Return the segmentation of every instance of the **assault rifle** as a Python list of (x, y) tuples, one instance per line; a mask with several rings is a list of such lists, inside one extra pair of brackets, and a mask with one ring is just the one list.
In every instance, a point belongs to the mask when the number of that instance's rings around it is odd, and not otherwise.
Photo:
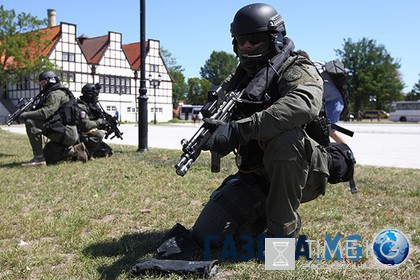
[[(244, 91), (231, 91), (224, 95), (225, 88), (227, 84), (227, 80), (224, 83), (208, 92), (208, 102), (202, 107), (201, 112), (204, 117), (227, 122), (230, 118), (233, 110), (237, 102), (239, 102)], [(203, 147), (210, 137), (214, 129), (208, 124), (204, 122), (190, 140), (183, 139), (181, 142), (183, 154), (181, 156), (178, 162), (175, 166), (176, 172), (179, 176), (184, 176), (188, 171), (191, 166), (201, 153)], [(220, 155), (216, 153), (212, 152), (212, 159), (211, 168), (212, 172), (220, 172)]]
[(9, 127), (14, 121), (18, 121), (18, 120), (22, 113), (32, 110), (35, 106), (35, 102), (36, 102), (41, 98), (42, 94), (40, 92), (37, 96), (33, 97), (32, 96), (29, 100), (25, 100), (22, 98), (20, 98), (18, 103), (16, 106), (17, 110), (13, 113), (8, 115), (8, 119), (6, 123)]
[(98, 105), (102, 112), (102, 117), (106, 120), (106, 124), (104, 126), (104, 130), (106, 131), (105, 138), (106, 140), (111, 134), (115, 134), (110, 138), (112, 139), (115, 137), (122, 139), (124, 138), (122, 137), (123, 133), (121, 132), (117, 126), (119, 125), (118, 120), (106, 112), (103, 108), (99, 102), (97, 102)]

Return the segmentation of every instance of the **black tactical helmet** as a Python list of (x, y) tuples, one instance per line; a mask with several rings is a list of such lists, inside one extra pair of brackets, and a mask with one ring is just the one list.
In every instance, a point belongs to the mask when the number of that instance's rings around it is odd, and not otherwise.
[(281, 33), (284, 37), (286, 34), (285, 26), (281, 16), (273, 7), (267, 4), (259, 3), (255, 3), (246, 6), (242, 8), (236, 13), (230, 29), (232, 37), (236, 36), (246, 34), (262, 32), (266, 31), (272, 33)]
[(101, 87), (98, 83), (96, 84), (89, 83), (85, 85), (84, 85), (82, 89), (82, 96), (87, 102), (94, 103), (98, 101), (98, 96), (100, 92)]
[(48, 84), (52, 84), (59, 83), (60, 81), (58, 77), (54, 71), (50, 70), (46, 70), (40, 74), (38, 78), (39, 82), (43, 80), (47, 80)]
[(40, 90), (43, 91), (48, 89), (55, 84), (61, 83), (60, 82), (60, 80), (54, 71), (51, 70), (47, 70), (43, 72), (38, 76)]
[[(277, 53), (279, 53), (283, 45), (283, 38), (286, 34), (285, 26), (281, 15), (270, 5), (259, 3), (254, 3), (246, 6), (240, 9), (235, 15), (230, 29), (233, 40), (233, 49), (239, 58), (241, 66), (246, 70), (249, 75), (255, 74), (259, 68), (266, 64), (267, 61)], [(252, 49), (242, 49), (237, 45), (242, 45), (247, 41), (253, 44), (259, 43), (258, 46)]]

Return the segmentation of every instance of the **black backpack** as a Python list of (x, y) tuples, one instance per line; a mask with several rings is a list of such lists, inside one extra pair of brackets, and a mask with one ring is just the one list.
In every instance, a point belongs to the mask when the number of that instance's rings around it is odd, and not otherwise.
[(350, 104), (349, 87), (347, 77), (347, 73), (345, 69), (344, 64), (339, 60), (333, 60), (326, 63), (324, 67), (326, 72), (328, 73), (332, 80), (332, 81), (337, 88), (341, 94), (344, 102), (344, 107), (340, 115), (341, 119), (348, 120), (349, 118), (349, 110)]

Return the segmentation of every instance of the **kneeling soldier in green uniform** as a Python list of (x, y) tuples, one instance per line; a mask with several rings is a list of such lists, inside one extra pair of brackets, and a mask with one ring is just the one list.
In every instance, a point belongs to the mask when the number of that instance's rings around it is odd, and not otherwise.
[(87, 83), (82, 89), (82, 96), (77, 101), (79, 109), (79, 127), (80, 139), (85, 145), (88, 151), (89, 160), (92, 160), (96, 157), (107, 157), (113, 154), (112, 148), (103, 141), (105, 133), (101, 128), (105, 126), (107, 122), (103, 114), (102, 110), (98, 104), (99, 93), (101, 88), (99, 84)]
[(223, 156), (236, 149), (238, 150), (238, 173), (228, 177), (212, 195), (192, 228), (192, 238), (201, 245), (209, 235), (222, 235), (258, 234), (266, 230), (273, 235), (296, 236), (300, 226), (300, 218), (297, 211), (301, 203), (315, 198), (327, 183), (329, 155), (315, 141), (308, 137), (304, 130), (304, 126), (318, 116), (322, 106), (323, 82), (312, 62), (294, 52), (294, 45), (291, 39), (286, 36), (286, 29), (282, 18), (272, 6), (265, 4), (250, 4), (239, 10), (235, 16), (230, 29), (233, 39), (233, 49), (241, 61), (230, 81), (227, 90), (244, 91), (241, 99), (248, 99), (238, 104), (229, 123), (207, 119), (203, 120), (216, 128), (204, 148)]
[[(84, 162), (87, 162), (87, 156), (86, 149), (83, 143), (77, 144), (79, 137), (76, 126), (77, 118), (77, 107), (76, 100), (70, 90), (62, 86), (58, 77), (54, 71), (49, 70), (42, 72), (39, 76), (39, 81), (41, 97), (35, 109), (21, 114), (19, 121), (25, 123), (27, 133), (33, 152), (34, 158), (27, 163), (22, 164), (22, 166), (44, 166), (51, 163), (55, 163), (61, 160), (70, 159), (78, 159)], [(49, 140), (43, 149), (42, 136), (46, 136)]]

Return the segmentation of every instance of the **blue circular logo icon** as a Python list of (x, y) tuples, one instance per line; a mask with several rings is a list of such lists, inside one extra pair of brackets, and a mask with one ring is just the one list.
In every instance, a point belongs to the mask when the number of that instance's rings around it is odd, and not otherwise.
[(376, 237), (373, 242), (373, 252), (377, 260), (381, 263), (390, 266), (398, 265), (404, 262), (408, 256), (409, 252), (409, 244), (408, 240), (404, 234), (397, 230), (393, 229), (388, 229), (380, 232)]

